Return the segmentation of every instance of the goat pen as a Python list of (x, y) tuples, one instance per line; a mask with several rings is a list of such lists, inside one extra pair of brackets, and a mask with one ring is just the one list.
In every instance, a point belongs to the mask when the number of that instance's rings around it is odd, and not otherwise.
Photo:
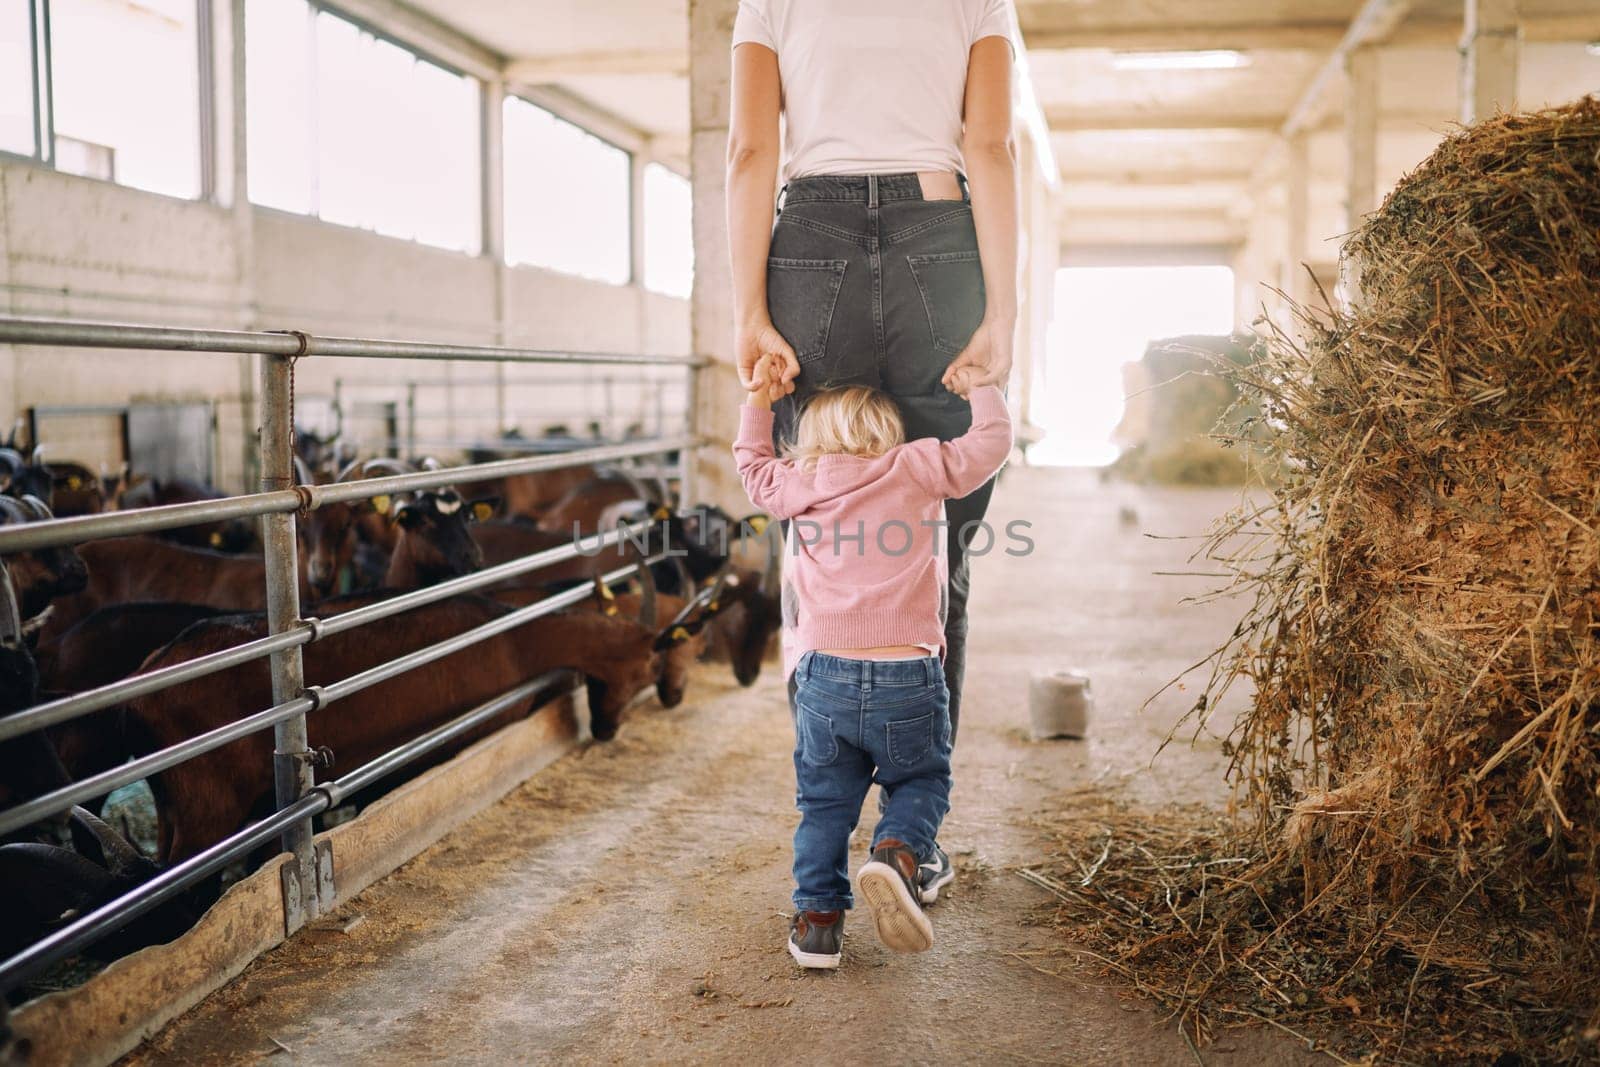
[[(342, 698), (588, 598), (593, 591), (581, 585), (512, 611), (485, 624), (328, 685), (305, 685), (300, 650), (312, 642), (567, 560), (586, 551), (577, 541), (328, 617), (303, 617), (299, 597), (296, 520), (323, 505), (597, 463), (678, 454), (678, 503), (691, 498), (694, 425), (684, 435), (331, 484), (295, 484), (293, 382), (296, 360), (323, 357), (474, 361), (521, 364), (644, 364), (682, 368), (688, 377), (690, 420), (694, 418), (698, 360), (687, 356), (574, 352), (313, 336), (299, 331), (223, 331), (0, 316), (0, 344), (253, 355), (259, 357), (261, 492), (220, 499), (0, 527), (0, 563), (14, 554), (228, 519), (260, 517), (265, 564), (267, 636), (218, 652), (30, 707), (0, 719), (1, 743), (251, 661), (270, 659), (272, 707), (240, 709), (229, 724), (0, 811), (0, 835), (70, 811), (73, 806), (270, 727), (274, 734), (275, 811), (70, 922), (8, 959), (0, 959), (0, 994), (8, 995), (21, 984), (277, 839), (290, 858), (280, 869), (285, 937), (334, 904), (333, 864), (327, 840), (314, 846), (312, 820), (354, 793), (448, 745), (538, 692), (565, 692), (573, 686), (567, 671), (536, 677), (331, 781), (316, 784), (306, 716)], [(588, 543), (587, 553), (618, 545), (648, 529), (648, 519), (601, 534)], [(644, 561), (609, 571), (602, 580), (617, 583), (660, 557), (641, 552)]]

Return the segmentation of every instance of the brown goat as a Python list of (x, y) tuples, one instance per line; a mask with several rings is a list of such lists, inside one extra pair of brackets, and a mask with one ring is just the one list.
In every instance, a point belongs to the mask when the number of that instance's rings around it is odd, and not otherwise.
[[(626, 706), (640, 690), (654, 683), (659, 672), (654, 633), (632, 621), (585, 611), (543, 617), (351, 696), (308, 716), (310, 744), (331, 748), (342, 770), (352, 769), (519, 684), (556, 668), (574, 668), (587, 676), (592, 734), (601, 740), (613, 737)], [(150, 782), (159, 804), (160, 859), (168, 864), (185, 859), (233, 832), (272, 798), (272, 732), (261, 731), (156, 775)], [(306, 683), (328, 684), (503, 616), (512, 609), (482, 597), (462, 596), (427, 605), (383, 623), (328, 637), (303, 648)], [(132, 701), (128, 710), (128, 729), (140, 751), (165, 747), (272, 704), (268, 664), (263, 659)], [(261, 616), (228, 616), (196, 624), (144, 664), (149, 671), (265, 636), (266, 626)], [(530, 712), (532, 700), (517, 705), (453, 744), (453, 751)], [(381, 598), (342, 598), (342, 610)]]
[(590, 480), (575, 487), (541, 514), (536, 524), (542, 529), (568, 535), (593, 533), (602, 529), (608, 516), (617, 506), (642, 499), (638, 483), (613, 477), (603, 477)]
[[(85, 563), (79, 552), (67, 546), (8, 555), (5, 560), (21, 617), (24, 622), (37, 616), (59, 598), (68, 597), (84, 589), (88, 579)], [(55, 517), (40, 499), (30, 495), (19, 498), (0, 495), (0, 526), (49, 520)]]
[[(554, 588), (592, 579), (602, 574), (637, 562), (642, 558), (637, 546), (625, 538), (614, 545), (599, 550), (593, 547), (594, 538), (588, 538), (578, 546), (586, 553), (502, 582), (497, 588)], [(574, 543), (571, 534), (542, 530), (523, 521), (491, 521), (474, 527), (473, 536), (482, 551), (483, 566), (492, 567), (521, 557)]]
[(554, 470), (507, 476), (477, 483), (478, 492), (486, 496), (498, 497), (500, 501), (499, 514), (510, 517), (520, 516), (536, 520), (551, 506), (576, 487), (596, 477), (596, 469), (589, 464)]
[[(655, 643), (660, 655), (660, 672), (656, 680), (657, 697), (664, 708), (673, 708), (681, 703), (686, 691), (691, 667), (704, 654), (705, 634), (698, 627), (692, 632), (687, 630), (676, 639), (663, 632)], [(678, 617), (686, 603), (682, 598), (659, 593), (648, 596), (632, 593), (613, 594), (597, 580), (594, 604), (604, 616), (639, 620), (641, 624), (658, 631), (665, 631)], [(511, 607), (522, 607), (545, 599), (552, 594), (543, 588), (524, 586), (498, 589), (489, 594), (496, 600)], [(653, 599), (655, 607), (653, 620), (642, 618), (642, 608)]]
[[(168, 643), (193, 623), (222, 613), (221, 609), (194, 604), (137, 602), (101, 608), (69, 629), (56, 640), (41, 643), (36, 652), (41, 700), (104, 686), (135, 673), (150, 654)], [(123, 730), (123, 710), (120, 706), (101, 710), (53, 726), (46, 731), (69, 775), (77, 781), (120, 764), (128, 758)]]

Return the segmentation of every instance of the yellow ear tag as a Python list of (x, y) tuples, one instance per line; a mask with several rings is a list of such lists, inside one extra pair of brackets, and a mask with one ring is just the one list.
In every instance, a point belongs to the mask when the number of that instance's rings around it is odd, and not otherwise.
[(486, 502), (480, 501), (473, 504), (472, 513), (475, 520), (479, 522), (487, 522), (493, 515), (493, 507)]
[(713, 599), (707, 603), (707, 610), (711, 612), (716, 612), (719, 607), (717, 600)]
[(605, 606), (603, 613), (608, 616), (615, 616), (618, 612), (618, 608), (614, 603), (610, 603)]
[(690, 635), (686, 628), (680, 625), (673, 628), (669, 635), (672, 640), (679, 643), (689, 640)]
[(389, 495), (381, 495), (371, 499), (373, 510), (379, 514), (388, 514), (391, 508), (392, 500)]
[(209, 541), (212, 547), (217, 548), (221, 547), (223, 540), (223, 536), (221, 532), (213, 532), (210, 536)]
[(82, 481), (78, 476), (74, 475), (68, 477), (67, 484), (67, 488), (71, 491), (78, 491), (82, 486)]
[(754, 517), (749, 520), (749, 525), (753, 533), (759, 535), (765, 533), (768, 525), (768, 517), (763, 515)]
[(654, 511), (652, 516), (655, 520), (659, 521), (668, 519), (671, 514), (670, 510), (665, 506), (661, 506)]

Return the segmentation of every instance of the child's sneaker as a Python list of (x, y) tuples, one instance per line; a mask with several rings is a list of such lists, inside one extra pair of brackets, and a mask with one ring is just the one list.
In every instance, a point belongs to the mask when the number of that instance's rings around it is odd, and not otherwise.
[(840, 964), (843, 930), (843, 911), (825, 912), (802, 911), (793, 916), (787, 949), (800, 966), (811, 969), (835, 969)]
[(920, 893), (917, 881), (918, 861), (913, 851), (898, 840), (884, 839), (874, 851), (870, 861), (857, 872), (857, 881), (861, 892), (872, 912), (878, 936), (885, 947), (897, 952), (919, 952), (928, 950), (934, 943), (933, 929), (919, 902)]
[(932, 857), (919, 866), (917, 877), (920, 902), (925, 905), (936, 902), (942, 888), (954, 880), (955, 874), (952, 862), (944, 851), (935, 844)]

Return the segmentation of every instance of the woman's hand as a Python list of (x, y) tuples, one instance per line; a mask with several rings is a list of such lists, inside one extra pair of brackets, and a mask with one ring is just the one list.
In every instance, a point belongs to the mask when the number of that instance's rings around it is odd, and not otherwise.
[(794, 391), (794, 379), (799, 375), (799, 365), (793, 349), (769, 321), (738, 325), (735, 337), (736, 363), (741, 386), (749, 391), (759, 383), (756, 373), (758, 364), (765, 356), (769, 358), (775, 372), (771, 377), (770, 399), (775, 400)]
[(947, 389), (964, 397), (974, 388), (991, 384), (1004, 386), (1012, 368), (1015, 324), (986, 318), (980, 324), (967, 345), (946, 370), (940, 381)]

